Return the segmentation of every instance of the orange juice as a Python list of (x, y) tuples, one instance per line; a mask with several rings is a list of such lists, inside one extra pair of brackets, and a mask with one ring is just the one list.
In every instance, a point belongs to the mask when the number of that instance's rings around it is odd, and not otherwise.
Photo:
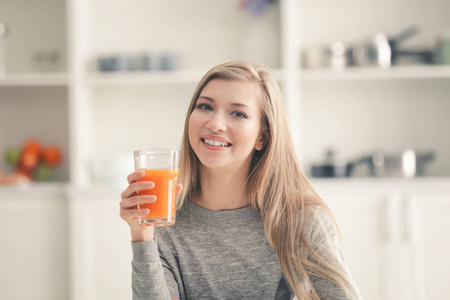
[(135, 171), (144, 171), (145, 175), (137, 181), (152, 181), (155, 185), (152, 189), (140, 191), (138, 195), (155, 195), (157, 199), (156, 202), (140, 205), (140, 209), (146, 208), (150, 210), (150, 212), (146, 217), (142, 218), (141, 222), (154, 224), (155, 225), (173, 225), (175, 221), (176, 199), (176, 189), (178, 178), (180, 171), (179, 169), (138, 169)]

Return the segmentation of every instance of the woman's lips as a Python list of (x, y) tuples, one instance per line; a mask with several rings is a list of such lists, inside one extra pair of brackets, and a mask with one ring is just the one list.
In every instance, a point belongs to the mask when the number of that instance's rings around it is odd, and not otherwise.
[(202, 142), (211, 146), (227, 147), (231, 146), (231, 143), (228, 143), (227, 141), (215, 139), (209, 138), (201, 138)]
[(202, 143), (204, 147), (210, 150), (223, 150), (228, 148), (231, 147), (232, 144), (224, 141), (220, 141), (215, 139), (201, 138)]

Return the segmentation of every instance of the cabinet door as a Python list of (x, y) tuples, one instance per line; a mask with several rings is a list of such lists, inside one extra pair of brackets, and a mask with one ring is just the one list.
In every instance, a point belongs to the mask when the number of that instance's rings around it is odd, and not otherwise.
[(437, 193), (417, 196), (420, 202), (419, 211), (422, 232), (418, 232), (422, 237), (423, 253), (417, 253), (417, 262), (418, 268), (423, 268), (423, 272), (418, 274), (425, 283), (425, 291), (426, 299), (448, 299), (450, 294), (450, 283), (449, 285), (450, 272), (450, 191), (447, 193)]
[(384, 283), (386, 272), (384, 268), (379, 266), (384, 266), (386, 246), (383, 242), (385, 235), (383, 229), (380, 225), (383, 219), (383, 212), (385, 208), (385, 202), (381, 196), (362, 193), (349, 194), (340, 192), (324, 190), (319, 192), (334, 214), (340, 230), (345, 260), (351, 274), (358, 287), (358, 288), (364, 299), (371, 300), (387, 299), (385, 294)]
[(62, 196), (52, 195), (35, 195), (39, 193), (16, 191), (12, 196), (0, 196), (0, 300), (7, 300), (38, 299), (47, 300), (68, 299), (67, 284), (67, 273), (68, 269), (67, 256), (66, 202)]
[(131, 288), (131, 261), (132, 257), (129, 227), (119, 216), (119, 204), (121, 191), (113, 192), (87, 192), (71, 197), (70, 203), (71, 209), (71, 243), (72, 247), (71, 268), (71, 300), (131, 299), (132, 295)]

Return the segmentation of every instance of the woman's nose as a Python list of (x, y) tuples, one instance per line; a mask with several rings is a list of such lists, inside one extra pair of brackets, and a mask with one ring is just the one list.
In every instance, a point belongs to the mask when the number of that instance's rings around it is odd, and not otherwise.
[(226, 122), (224, 117), (219, 114), (216, 113), (211, 116), (206, 125), (207, 128), (214, 132), (225, 131), (226, 131), (227, 127)]

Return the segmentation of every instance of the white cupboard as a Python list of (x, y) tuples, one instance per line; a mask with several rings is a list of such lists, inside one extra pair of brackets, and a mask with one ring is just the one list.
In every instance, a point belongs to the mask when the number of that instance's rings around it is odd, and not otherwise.
[(415, 299), (419, 300), (430, 299), (445, 299), (450, 292), (450, 287), (446, 283), (450, 273), (450, 261), (447, 254), (450, 250), (450, 242), (446, 237), (450, 236), (450, 182), (446, 180), (387, 180), (370, 181), (361, 179), (350, 181), (342, 180), (332, 181), (314, 180), (313, 185), (332, 210), (340, 227), (345, 258), (364, 299)]
[(71, 250), (69, 259), (70, 263), (71, 293), (71, 300), (131, 299), (132, 295), (131, 288), (131, 240), (128, 225), (119, 217), (120, 190), (109, 188), (98, 188), (89, 190), (69, 190), (70, 239)]
[(24, 299), (47, 300), (69, 299), (69, 263), (67, 259), (68, 255), (68, 223), (64, 188), (52, 185), (42, 187), (22, 190), (14, 188), (0, 188), (0, 239), (1, 243), (0, 252), (0, 300), (20, 300)]

